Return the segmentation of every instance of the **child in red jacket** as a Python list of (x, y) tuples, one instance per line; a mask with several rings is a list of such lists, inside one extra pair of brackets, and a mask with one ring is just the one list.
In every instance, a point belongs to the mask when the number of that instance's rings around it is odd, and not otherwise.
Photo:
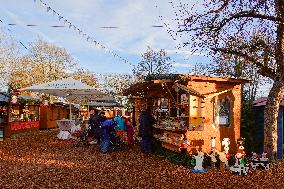
[(123, 117), (125, 118), (125, 122), (127, 135), (127, 144), (129, 145), (133, 145), (134, 143), (134, 138), (133, 140), (134, 135), (134, 131), (133, 126), (130, 120), (130, 118), (128, 115), (127, 117)]

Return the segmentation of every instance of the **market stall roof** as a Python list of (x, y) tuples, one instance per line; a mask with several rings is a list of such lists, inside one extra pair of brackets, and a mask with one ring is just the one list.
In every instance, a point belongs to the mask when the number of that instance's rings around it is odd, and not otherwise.
[(89, 106), (100, 107), (124, 107), (124, 106), (115, 101), (96, 101), (92, 102), (89, 102), (88, 104)]
[(192, 95), (197, 96), (204, 98), (206, 97), (197, 91), (193, 89), (192, 89), (180, 84), (174, 84), (173, 88), (177, 89), (175, 88), (181, 89)]
[[(167, 91), (166, 87), (170, 88), (171, 87), (176, 83), (179, 81), (192, 81), (219, 82), (224, 82), (229, 83), (227, 82), (238, 84), (243, 84), (249, 82), (249, 80), (239, 79), (214, 77), (204, 76), (186, 75), (180, 74), (159, 74), (155, 75), (150, 75), (146, 77), (144, 82), (137, 83), (132, 85), (127, 89), (123, 92), (123, 95), (128, 96), (128, 95), (139, 96), (140, 92), (150, 91), (154, 89), (161, 89), (165, 88), (166, 93)], [(183, 89), (190, 93), (194, 95), (199, 96), (204, 98), (205, 96), (200, 93), (185, 86), (181, 85)]]
[(105, 94), (80, 81), (76, 80), (72, 78), (66, 78), (62, 79), (37, 85), (35, 85), (25, 88), (19, 90), (24, 91), (29, 91), (34, 92), (45, 93), (56, 96), (63, 97), (72, 102), (77, 102), (96, 99), (97, 98), (101, 96), (104, 96)]
[(8, 102), (8, 95), (4, 93), (0, 93), (0, 102)]
[(116, 99), (110, 96), (103, 96), (105, 97), (100, 97), (98, 98), (94, 101), (92, 101), (88, 103), (89, 106), (102, 107), (125, 107), (119, 103), (115, 100)]
[(137, 83), (133, 85), (131, 85), (128, 89), (124, 90), (123, 95), (126, 96), (130, 95), (135, 96), (140, 96), (140, 94), (145, 92), (148, 91), (153, 91), (155, 88), (155, 90), (164, 88), (162, 87), (164, 86), (161, 86), (161, 83), (157, 83), (153, 81), (144, 81), (146, 82)]
[(239, 79), (222, 77), (218, 77), (202, 76), (195, 75), (181, 74), (152, 74), (145, 77), (145, 81), (162, 80), (169, 80), (174, 81), (178, 80), (187, 79), (193, 81), (213, 81), (226, 82), (230, 82), (242, 84), (250, 82), (249, 80), (243, 79)]
[[(265, 106), (267, 102), (267, 97), (261, 97), (259, 98), (253, 102), (253, 106), (257, 107), (260, 106)], [(284, 96), (283, 96), (281, 101), (280, 106), (284, 106)]]

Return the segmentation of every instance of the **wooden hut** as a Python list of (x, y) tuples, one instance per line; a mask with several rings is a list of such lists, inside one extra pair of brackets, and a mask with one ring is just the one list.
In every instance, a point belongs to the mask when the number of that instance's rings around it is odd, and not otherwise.
[(57, 125), (56, 120), (67, 119), (68, 117), (69, 107), (68, 105), (64, 105), (63, 103), (54, 103), (56, 104), (46, 105), (41, 105), (40, 110), (40, 129), (46, 129), (57, 128)]
[[(264, 150), (264, 109), (267, 101), (267, 97), (262, 97), (254, 101), (254, 115), (255, 119), (254, 138), (255, 144), (254, 148), (257, 153), (262, 153)], [(284, 107), (284, 96), (280, 104), (277, 121), (277, 133), (278, 137), (277, 144), (277, 158), (280, 159), (283, 157), (283, 140), (284, 140), (283, 136), (284, 132), (283, 127), (283, 119), (284, 113), (283, 115)]]
[(154, 137), (158, 139), (163, 147), (175, 151), (179, 151), (183, 146), (188, 151), (193, 153), (199, 150), (209, 152), (214, 148), (223, 152), (222, 141), (225, 137), (230, 139), (230, 152), (235, 154), (237, 146), (236, 143), (238, 138), (240, 138), (241, 99), (241, 84), (246, 83), (248, 80), (240, 80), (228, 78), (224, 78), (201, 76), (184, 75), (176, 74), (168, 75), (151, 75), (146, 78), (146, 81), (132, 85), (131, 87), (124, 91), (124, 95), (129, 96), (133, 103), (134, 121), (138, 124), (138, 118), (143, 108), (151, 107), (153, 114), (157, 121), (153, 128), (155, 132)]
[(28, 96), (30, 95), (18, 95), (17, 98), (12, 99), (10, 106), (10, 111), (8, 123), (7, 127), (5, 129), (6, 136), (8, 136), (12, 134), (25, 132), (31, 130), (38, 130), (39, 128), (39, 108), (40, 102), (39, 98)]
[(90, 108), (94, 108), (104, 110), (106, 118), (112, 118), (116, 116), (118, 111), (122, 111), (124, 107), (124, 106), (117, 102), (114, 98), (109, 96), (109, 97), (98, 98), (94, 101), (88, 103), (88, 105)]

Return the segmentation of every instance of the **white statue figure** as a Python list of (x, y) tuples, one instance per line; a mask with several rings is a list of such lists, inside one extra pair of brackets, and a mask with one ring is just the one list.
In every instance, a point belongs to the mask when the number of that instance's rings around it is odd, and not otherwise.
[(206, 169), (205, 171), (202, 165), (204, 158), (204, 153), (199, 151), (197, 156), (194, 156), (196, 161), (196, 166), (195, 164), (194, 170), (191, 171), (195, 172), (206, 172)]
[(228, 138), (223, 138), (222, 145), (223, 147), (224, 145), (224, 150), (227, 155), (229, 151), (230, 139)]

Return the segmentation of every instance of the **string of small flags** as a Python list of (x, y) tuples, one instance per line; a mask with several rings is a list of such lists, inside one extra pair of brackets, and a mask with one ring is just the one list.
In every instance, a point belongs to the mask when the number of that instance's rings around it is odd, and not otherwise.
[[(70, 29), (72, 29), (75, 31), (88, 42), (89, 42), (95, 45), (98, 49), (102, 49), (107, 53), (111, 54), (113, 57), (117, 58), (121, 61), (132, 66), (133, 66), (133, 64), (127, 60), (105, 46), (103, 45), (92, 37), (84, 32), (84, 31), (73, 24), (63, 16), (56, 11), (44, 2), (41, 0), (34, 0), (35, 3), (38, 2), (46, 9), (46, 12), (52, 13), (53, 16), (58, 16), (58, 20), (61, 22)], [(63, 27), (61, 26), (51, 26), (54, 27)]]
[[(27, 50), (29, 49), (23, 44), (23, 42), (21, 42), (21, 41), (16, 39), (16, 38), (12, 33), (11, 29), (9, 27), (10, 26), (8, 23), (8, 27), (5, 27), (10, 33), (10, 35), (14, 36), (17, 41)], [(2, 20), (0, 18), (0, 23), (4, 24)]]
[[(107, 29), (116, 29), (121, 27), (113, 26), (103, 26), (98, 28)], [(35, 24), (27, 24), (24, 26), (30, 27), (34, 27), (39, 26), (41, 25)], [(54, 28), (59, 27), (57, 28), (63, 27), (67, 27), (64, 25), (52, 25), (48, 27), (56, 27)], [(154, 25), (150, 27), (160, 28), (165, 26), (158, 25)], [(15, 26), (18, 24), (12, 23), (7, 24), (10, 26)]]

